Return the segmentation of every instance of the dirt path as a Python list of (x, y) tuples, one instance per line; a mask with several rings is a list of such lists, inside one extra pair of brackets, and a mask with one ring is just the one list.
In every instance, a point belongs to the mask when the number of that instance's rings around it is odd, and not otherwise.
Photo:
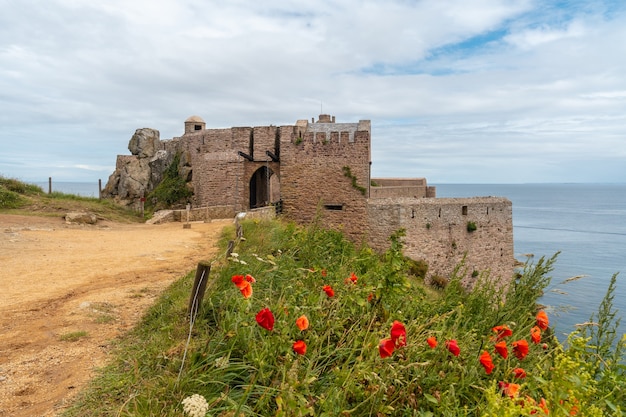
[[(199, 260), (212, 259), (215, 255), (214, 244), (221, 231), (232, 220), (222, 220), (209, 223), (193, 223), (189, 229), (184, 229), (181, 223), (158, 225), (135, 224), (131, 225), (103, 222), (93, 226), (66, 225), (62, 220), (27, 216), (0, 215), (0, 415), (18, 417), (55, 416), (65, 408), (70, 400), (94, 374), (95, 368), (105, 365), (112, 340), (130, 329), (166, 286), (195, 268)], [(72, 334), (79, 336), (75, 341), (67, 340)]]

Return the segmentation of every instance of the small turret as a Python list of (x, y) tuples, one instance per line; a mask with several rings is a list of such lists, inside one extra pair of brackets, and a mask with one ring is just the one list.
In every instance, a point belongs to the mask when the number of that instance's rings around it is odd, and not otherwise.
[(185, 127), (184, 134), (192, 133), (206, 129), (206, 124), (204, 120), (198, 116), (194, 115), (186, 119), (184, 125)]

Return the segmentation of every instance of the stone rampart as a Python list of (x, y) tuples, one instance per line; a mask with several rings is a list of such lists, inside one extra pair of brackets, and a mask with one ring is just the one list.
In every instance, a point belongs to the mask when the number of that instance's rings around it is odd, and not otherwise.
[(404, 254), (416, 260), (425, 260), (429, 266), (428, 277), (435, 275), (449, 277), (457, 265), (465, 259), (466, 270), (463, 276), (463, 283), (470, 288), (477, 278), (477, 272), (489, 271), (491, 277), (498, 277), (505, 286), (512, 279), (514, 264), (512, 218), (512, 204), (508, 199), (496, 197), (476, 197), (474, 198), (427, 198), (417, 199), (403, 198), (371, 199), (368, 206), (369, 240), (371, 245), (378, 250), (386, 250), (389, 245), (388, 237), (395, 231), (403, 228), (406, 232)]

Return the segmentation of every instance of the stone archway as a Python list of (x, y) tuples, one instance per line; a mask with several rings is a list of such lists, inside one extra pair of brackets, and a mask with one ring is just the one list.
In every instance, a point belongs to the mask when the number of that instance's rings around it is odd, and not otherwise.
[(280, 199), (279, 181), (273, 170), (267, 166), (262, 166), (254, 172), (250, 180), (249, 189), (249, 205), (251, 209), (266, 206), (276, 202)]

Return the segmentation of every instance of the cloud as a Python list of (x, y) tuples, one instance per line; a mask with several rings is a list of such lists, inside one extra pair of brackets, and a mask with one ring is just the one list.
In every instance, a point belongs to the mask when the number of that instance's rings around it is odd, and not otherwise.
[(5, 3), (0, 6), (0, 140), (3, 149), (0, 172), (26, 178), (45, 178), (61, 164), (67, 180), (85, 176), (107, 176), (106, 169), (114, 166), (116, 154), (126, 154), (128, 141), (137, 127), (159, 128), (162, 139), (181, 135), (186, 117), (197, 113), (212, 127), (294, 124), (297, 119), (308, 119), (322, 111), (344, 122), (372, 119), (373, 172), (393, 176), (427, 176), (429, 181), (488, 182), (508, 178), (515, 182), (571, 181), (571, 164), (592, 157), (597, 171), (587, 171), (589, 182), (613, 177), (626, 182), (626, 174), (612, 168), (625, 161), (626, 63), (626, 6), (618, 1), (541, 2), (530, 0), (413, 1), (407, 0), (362, 2), (240, 1), (109, 1), (51, 0), (44, 6), (33, 0), (24, 0), (18, 7)]

